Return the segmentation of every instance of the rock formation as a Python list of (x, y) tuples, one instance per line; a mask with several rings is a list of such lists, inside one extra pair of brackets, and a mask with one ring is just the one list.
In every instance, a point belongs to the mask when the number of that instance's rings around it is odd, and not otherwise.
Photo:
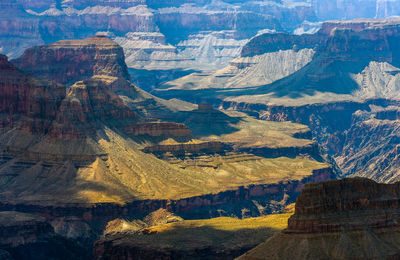
[(0, 97), (1, 103), (0, 112), (2, 115), (2, 128), (7, 127), (11, 128), (15, 127), (22, 130), (25, 129), (32, 132), (48, 131), (51, 120), (55, 118), (58, 107), (65, 96), (65, 86), (43, 80), (37, 80), (22, 73), (7, 61), (7, 57), (2, 55), (0, 58), (0, 68), (2, 75), (0, 78), (0, 86), (1, 84)]
[[(223, 108), (248, 111), (265, 120), (298, 122), (310, 126), (314, 138), (335, 160), (344, 175), (355, 175), (373, 178), (378, 181), (393, 182), (398, 180), (397, 167), (397, 120), (398, 94), (399, 48), (397, 43), (399, 38), (399, 18), (372, 20), (364, 19), (340, 22), (333, 21), (324, 23), (316, 34), (308, 35), (263, 34), (252, 39), (243, 49), (242, 56), (231, 63), (239, 73), (233, 77), (228, 73), (232, 68), (228, 67), (213, 74), (192, 74), (166, 84), (164, 89), (157, 90), (157, 94), (163, 97), (178, 96), (188, 101), (207, 101)], [(283, 59), (277, 66), (266, 57)], [(289, 66), (296, 63), (298, 57), (303, 67)], [(305, 53), (310, 53), (308, 60), (303, 58)], [(261, 71), (268, 72), (268, 76), (263, 77)], [(289, 76), (281, 78), (284, 72)], [(375, 131), (381, 134), (374, 135)], [(384, 140), (385, 135), (390, 137)]]
[(74, 242), (64, 238), (55, 234), (53, 229), (45, 218), (35, 215), (12, 211), (2, 211), (0, 214), (0, 259), (45, 259), (53, 258), (60, 259), (60, 255), (65, 258), (84, 259), (89, 256), (84, 249)]
[(400, 249), (398, 243), (399, 227), (398, 220), (400, 215), (399, 200), (399, 194), (400, 188), (399, 183), (389, 184), (380, 184), (364, 178), (351, 178), (335, 181), (329, 181), (316, 184), (309, 184), (305, 186), (301, 194), (297, 199), (295, 213), (288, 221), (288, 227), (281, 233), (274, 236), (239, 258), (240, 259), (290, 259), (294, 257), (302, 259), (397, 259), (400, 254)]
[(96, 36), (84, 40), (62, 41), (46, 45), (34, 47), (26, 50), (22, 56), (16, 60), (12, 61), (15, 66), (24, 71), (34, 75), (47, 78), (55, 81), (59, 83), (70, 85), (78, 81), (89, 78), (96, 75), (105, 75), (130, 80), (130, 77), (125, 62), (123, 50), (119, 45), (104, 36)]
[[(193, 111), (194, 105), (176, 100), (168, 101), (157, 98), (139, 89), (129, 82), (121, 48), (107, 38), (96, 37), (88, 40), (65, 41), (30, 49), (19, 59), (14, 61), (22, 70), (17, 69), (2, 55), (0, 61), (1, 104), (0, 117), (3, 121), (0, 130), (0, 209), (33, 213), (45, 217), (59, 235), (75, 241), (87, 248), (99, 235), (103, 234), (108, 222), (117, 218), (132, 218), (162, 208), (185, 217), (214, 217), (224, 215), (243, 217), (282, 212), (286, 205), (293, 202), (304, 184), (310, 181), (320, 181), (337, 177), (334, 171), (318, 151), (316, 143), (311, 140), (307, 126), (291, 123), (265, 122), (241, 113), (215, 110), (211, 105), (201, 105)], [(155, 148), (167, 153), (186, 149), (190, 155), (180, 156), (179, 152), (171, 158), (158, 158), (151, 153), (143, 152)], [(177, 122), (167, 122), (152, 118), (152, 114), (165, 115)], [(58, 77), (70, 87), (53, 81)], [(126, 222), (116, 221), (117, 230)], [(215, 127), (211, 127), (210, 119), (215, 121)], [(69, 62), (71, 58), (78, 59), (76, 63)], [(32, 73), (42, 77), (37, 79)], [(224, 149), (231, 145), (230, 151)]]
[(264, 236), (269, 236), (285, 227), (288, 218), (290, 214), (278, 214), (240, 220), (226, 217), (210, 219), (186, 220), (182, 220), (164, 224), (160, 223), (143, 228), (137, 229), (135, 223), (139, 221), (126, 222), (126, 228), (120, 231), (110, 233), (96, 241), (94, 248), (94, 259), (107, 259), (111, 257), (117, 257), (123, 259), (135, 258), (148, 259), (176, 259), (180, 258), (191, 259), (232, 259), (240, 254), (250, 247), (258, 242)]

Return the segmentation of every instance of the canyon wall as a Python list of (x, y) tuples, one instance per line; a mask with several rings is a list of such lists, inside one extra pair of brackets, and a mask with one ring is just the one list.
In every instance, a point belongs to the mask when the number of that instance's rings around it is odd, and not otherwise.
[(294, 258), (299, 259), (353, 259), (357, 258), (368, 259), (397, 259), (400, 255), (400, 250), (398, 246), (399, 232), (398, 220), (399, 216), (399, 183), (389, 184), (380, 184), (364, 178), (350, 178), (339, 180), (305, 185), (301, 194), (296, 201), (295, 212), (288, 220), (288, 227), (281, 233), (276, 234), (271, 238), (243, 255), (238, 259), (290, 259)]

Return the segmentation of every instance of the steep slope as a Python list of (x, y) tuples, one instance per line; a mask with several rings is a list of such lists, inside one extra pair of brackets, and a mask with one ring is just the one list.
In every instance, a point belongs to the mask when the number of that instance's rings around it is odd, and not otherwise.
[[(195, 73), (164, 84), (156, 93), (163, 97), (178, 96), (190, 101), (198, 99), (214, 99), (233, 100), (239, 102), (243, 100), (254, 103), (260, 103), (303, 104), (342, 100), (360, 100), (368, 98), (392, 98), (396, 93), (396, 60), (398, 59), (397, 34), (400, 19), (395, 18), (384, 20), (359, 20), (339, 22), (332, 21), (323, 23), (318, 32), (311, 34), (295, 35), (283, 33), (267, 33), (254, 37), (243, 47), (240, 58), (235, 59), (226, 68), (210, 73)], [(218, 89), (229, 89), (222, 92)], [(393, 91), (386, 90), (387, 86)]]
[(342, 139), (341, 145), (335, 157), (338, 164), (346, 173), (356, 176), (366, 177), (379, 182), (391, 183), (399, 181), (399, 175), (398, 166), (399, 160), (398, 156), (399, 130), (399, 118), (397, 114), (399, 110), (398, 106), (390, 106), (386, 108), (378, 107), (374, 108), (371, 112), (363, 111), (357, 111), (353, 116), (353, 123), (349, 129), (344, 132), (342, 136), (338, 138)]
[[(36, 65), (45, 71), (40, 80), (14, 67), (3, 55), (0, 59), (0, 116), (1, 120), (0, 131), (0, 210), (12, 210), (40, 215), (48, 220), (57, 234), (80, 243), (87, 249), (104, 232), (108, 222), (116, 218), (131, 219), (140, 217), (159, 208), (166, 209), (186, 219), (231, 216), (242, 218), (282, 212), (287, 204), (294, 202), (304, 184), (336, 178), (336, 173), (319, 151), (316, 143), (310, 140), (309, 128), (298, 124), (261, 121), (242, 113), (217, 110), (210, 105), (202, 104), (196, 110), (194, 105), (176, 100), (166, 101), (154, 97), (131, 84), (125, 76), (126, 69), (120, 47), (104, 37), (92, 38), (96, 45), (85, 44), (89, 41), (64, 41), (29, 50), (18, 65), (33, 73), (39, 73), (28, 66), (31, 57), (41, 57), (41, 63), (34, 59)], [(69, 87), (50, 80), (63, 72), (68, 72), (63, 82), (71, 82)], [(62, 53), (63, 63), (57, 63), (57, 70), (48, 69), (54, 64), (55, 53)], [(176, 122), (168, 122), (153, 118), (149, 115), (158, 115)], [(69, 56), (78, 59), (75, 63), (69, 61)], [(85, 68), (79, 71), (80, 58)]]
[[(371, 20), (364, 19), (340, 22), (325, 22), (319, 31), (312, 35), (292, 36), (279, 33), (275, 34), (266, 34), (256, 37), (247, 44), (242, 53), (243, 69), (233, 77), (221, 70), (213, 75), (205, 74), (193, 74), (172, 82), (171, 85), (157, 91), (157, 95), (168, 97), (177, 96), (185, 100), (198, 102), (205, 101), (225, 109), (241, 110), (257, 115), (261, 119), (272, 121), (290, 121), (308, 125), (311, 129), (313, 138), (333, 157), (345, 176), (355, 174), (386, 182), (398, 181), (397, 158), (397, 141), (398, 137), (396, 112), (398, 105), (398, 90), (400, 85), (398, 81), (399, 61), (399, 18)], [(254, 86), (262, 81), (269, 82), (274, 77), (280, 78), (281, 69), (295, 60), (295, 55), (299, 55), (307, 50), (311, 52), (310, 47), (315, 53), (307, 64), (293, 73), (283, 78), (262, 86)], [(282, 57), (281, 67), (262, 58), (258, 64), (248, 65), (247, 61), (257, 60), (261, 56)], [(273, 72), (267, 77), (255, 77), (260, 68), (267, 68), (266, 72)]]
[(268, 53), (251, 57), (240, 57), (230, 61), (230, 65), (212, 73), (193, 73), (187, 76), (171, 81), (165, 83), (161, 88), (163, 91), (174, 90), (198, 90), (205, 89), (244, 88), (249, 88), (271, 83), (295, 72), (310, 62), (314, 53), (313, 49), (303, 49), (299, 51), (289, 50), (282, 50), (275, 52)]
[(399, 215), (399, 183), (389, 184), (380, 184), (364, 178), (353, 178), (306, 185), (296, 203), (295, 214), (288, 219), (288, 227), (281, 233), (277, 234), (237, 259), (366, 259), (395, 259), (399, 257), (400, 249), (398, 245), (399, 235), (398, 219)]
[[(71, 85), (66, 94), (66, 86), (51, 83), (53, 88), (60, 92), (60, 98), (52, 98), (53, 93), (46, 87), (47, 92), (30, 95), (38, 98), (44, 112), (10, 120), (11, 125), (4, 124), (1, 131), (0, 142), (3, 148), (3, 162), (0, 168), (4, 190), (1, 194), (3, 200), (13, 204), (22, 203), (45, 205), (54, 205), (104, 203), (124, 204), (139, 200), (150, 199), (154, 200), (179, 199), (227, 191), (254, 184), (267, 186), (285, 180), (290, 180), (300, 185), (310, 179), (330, 178), (334, 175), (328, 164), (323, 163), (315, 143), (307, 139), (308, 128), (295, 124), (275, 123), (267, 124), (244, 115), (227, 114), (208, 107), (204, 110), (182, 111), (178, 102), (168, 102), (155, 98), (130, 84), (121, 47), (105, 37), (96, 37), (85, 40), (63, 41), (30, 49), (19, 59), (14, 61), (20, 68), (48, 79), (58, 79)], [(16, 86), (23, 85), (14, 78), (27, 77), (30, 81), (34, 80), (14, 68), (3, 58), (4, 71), (15, 71), (15, 73), (5, 73), (3, 78), (12, 77), (4, 86), (5, 96)], [(29, 101), (18, 97), (11, 99), (4, 97), (6, 103), (1, 113), (8, 118), (10, 104), (19, 107), (31, 107)], [(166, 110), (181, 123), (170, 123), (150, 118), (147, 114), (164, 114)], [(202, 129), (209, 128), (210, 123), (206, 120), (210, 113), (221, 120), (213, 131), (205, 133)], [(26, 125), (22, 119), (33, 122), (30, 128), (13, 126)], [(151, 153), (173, 153), (172, 157), (162, 155), (158, 158)], [(298, 158), (302, 154), (308, 154), (316, 159)], [(248, 171), (243, 171), (239, 165), (247, 162)], [(28, 85), (24, 91), (30, 93), (35, 86)], [(293, 187), (291, 191), (294, 198), (299, 188)], [(194, 135), (183, 123), (188, 124), (194, 131)], [(84, 69), (77, 68), (76, 63), (81, 64)], [(235, 171), (228, 171), (228, 167), (235, 167)], [(41, 129), (36, 126), (40, 123), (44, 124)], [(292, 158), (276, 158), (287, 155)], [(251, 141), (249, 135), (257, 138)], [(263, 137), (272, 141), (262, 141)], [(268, 173), (268, 168), (275, 169)]]
[[(318, 50), (312, 61), (300, 70), (285, 78), (273, 83), (248, 92), (250, 94), (256, 95), (252, 101), (261, 103), (268, 103), (269, 98), (280, 97), (285, 97), (297, 103), (302, 102), (321, 102), (322, 95), (332, 100), (350, 100), (366, 98), (392, 98), (396, 96), (396, 87), (392, 88), (393, 92), (389, 92), (387, 85), (390, 80), (372, 81), (367, 79), (378, 77), (381, 70), (371, 62), (381, 63), (386, 62), (395, 67), (399, 65), (399, 56), (400, 52), (398, 44), (399, 33), (398, 35), (399, 19), (390, 20), (381, 20), (368, 22), (363, 20), (343, 23), (349, 24), (349, 28), (337, 28), (333, 30), (325, 45)], [(393, 71), (392, 75), (396, 75), (396, 68), (388, 68), (388, 74)]]
[[(313, 61), (297, 72), (283, 79), (255, 90), (250, 91), (258, 94), (229, 99), (242, 107), (251, 107), (250, 103), (258, 104), (263, 103), (268, 105), (259, 110), (261, 117), (272, 120), (291, 120), (307, 124), (312, 128), (313, 134), (319, 142), (335, 159), (338, 165), (345, 174), (362, 176), (385, 182), (393, 182), (398, 180), (397, 159), (397, 140), (399, 136), (397, 129), (398, 118), (389, 113), (395, 114), (398, 106), (398, 67), (399, 61), (398, 30), (399, 24), (397, 19), (370, 21), (366, 20), (352, 22), (353, 29), (335, 29), (326, 44), (314, 57)], [(335, 118), (342, 118), (339, 123)], [(310, 113), (300, 111), (307, 111), (311, 109)], [(316, 105), (306, 105), (312, 103)], [(274, 106), (278, 104), (283, 106)]]
[[(1, 4), (5, 14), (0, 16), (0, 25), (5, 30), (0, 30), (0, 52), (16, 59), (26, 49), (35, 45), (68, 39), (83, 39), (99, 33), (106, 34), (123, 46), (126, 52), (128, 66), (138, 69), (149, 69), (200, 68), (205, 70), (218, 69), (228, 65), (229, 60), (236, 58), (244, 44), (252, 37), (266, 29), (288, 32), (305, 32), (311, 23), (333, 19), (343, 20), (359, 18), (384, 18), (399, 15), (400, 11), (394, 0), (353, 0), (349, 1), (327, 0), (250, 1), (172, 0), (164, 1), (144, 0), (120, 1), (116, 0), (108, 1), (66, 1), (40, 0), (22, 1), (3, 0)], [(198, 40), (194, 45), (193, 39)]]

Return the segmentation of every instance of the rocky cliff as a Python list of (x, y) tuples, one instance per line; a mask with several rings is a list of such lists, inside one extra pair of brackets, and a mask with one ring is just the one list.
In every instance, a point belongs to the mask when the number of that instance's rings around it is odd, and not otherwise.
[[(195, 73), (166, 83), (155, 92), (162, 97), (179, 96), (191, 101), (201, 98), (205, 99), (241, 99), (230, 97), (244, 95), (244, 99), (259, 103), (283, 103), (285, 99), (293, 99), (293, 103), (301, 103), (319, 102), (341, 100), (350, 100), (374, 98), (390, 98), (397, 97), (397, 86), (396, 82), (399, 50), (397, 45), (399, 18), (372, 20), (332, 21), (323, 23), (318, 31), (313, 34), (296, 35), (284, 33), (266, 33), (252, 38), (243, 48), (240, 57), (230, 62), (230, 66), (210, 73)], [(226, 88), (239, 88), (235, 92), (223, 91), (214, 92), (208, 89), (223, 89)], [(188, 95), (189, 91), (194, 91), (195, 97)]]
[(86, 79), (96, 75), (104, 75), (131, 80), (125, 62), (123, 50), (120, 46), (106, 37), (102, 36), (96, 36), (85, 40), (63, 41), (41, 46), (31, 48), (25, 51), (19, 59), (12, 61), (15, 66), (22, 70), (37, 76), (44, 77), (55, 81), (59, 83), (70, 85), (80, 80)]
[[(298, 4), (294, 3), (289, 5), (275, 2), (261, 4), (248, 1), (244, 2), (180, 1), (85, 1), (81, 2), (75, 1), (16, 1), (5, 0), (2, 4), (5, 15), (0, 17), (4, 29), (0, 37), (0, 51), (16, 59), (25, 49), (35, 45), (73, 38), (83, 39), (98, 33), (106, 34), (114, 39), (124, 47), (127, 54), (127, 65), (137, 68), (168, 69), (175, 68), (193, 68), (210, 69), (209, 64), (216, 68), (224, 67), (229, 60), (238, 56), (243, 45), (260, 30), (269, 29), (281, 29), (280, 21), (287, 28), (295, 28), (305, 20), (315, 20), (311, 6), (303, 3)], [(294, 18), (289, 21), (284, 18), (288, 16)], [(193, 45), (194, 39), (199, 41)]]
[[(398, 36), (399, 20), (395, 18), (384, 20), (358, 20), (343, 22), (327, 22), (322, 25), (320, 31), (313, 36), (303, 36), (307, 38), (320, 36), (326, 40), (322, 45), (314, 46), (315, 53), (310, 61), (293, 73), (269, 84), (258, 87), (245, 87), (227, 90), (191, 89), (191, 84), (185, 85), (184, 81), (175, 80), (172, 88), (158, 91), (163, 96), (178, 95), (190, 100), (206, 100), (226, 109), (238, 109), (256, 113), (260, 118), (276, 121), (291, 121), (306, 124), (312, 129), (314, 139), (331, 154), (344, 174), (356, 174), (369, 177), (379, 181), (392, 182), (397, 180), (396, 168), (397, 162), (396, 141), (398, 137), (397, 129), (398, 83), (398, 64), (399, 60)], [(269, 40), (281, 48), (296, 48), (293, 42), (287, 46), (285, 45), (297, 37), (285, 37), (281, 34), (278, 38), (270, 36), (260, 36), (260, 39)], [(257, 74), (261, 64), (250, 64), (243, 62), (243, 75)], [(281, 56), (285, 61), (279, 64), (289, 64), (294, 57), (307, 49), (296, 50), (283, 50), (289, 55)], [(210, 85), (220, 86), (229, 81), (215, 76), (207, 79)], [(375, 131), (390, 136), (387, 142), (372, 133)], [(259, 56), (241, 57), (243, 61), (251, 61)], [(276, 45), (261, 45), (259, 50), (271, 48)], [(263, 66), (269, 66), (267, 60), (262, 60)], [(262, 55), (275, 55), (276, 52), (268, 52)], [(204, 87), (207, 81), (200, 81)], [(278, 76), (279, 70), (273, 70)], [(253, 51), (259, 51), (256, 46)], [(254, 44), (258, 41), (254, 38)]]
[[(161, 207), (187, 218), (225, 216), (247, 217), (282, 211), (288, 203), (292, 203), (305, 183), (312, 181), (316, 182), (336, 177), (335, 172), (319, 153), (316, 143), (309, 139), (309, 128), (300, 124), (261, 121), (242, 113), (219, 111), (208, 105), (201, 105), (193, 111), (194, 105), (175, 100), (167, 101), (156, 98), (129, 83), (125, 75), (126, 67), (122, 60), (121, 48), (104, 37), (95, 37), (93, 46), (86, 41), (88, 52), (82, 51), (82, 41), (64, 41), (56, 43), (54, 51), (50, 45), (32, 49), (32, 57), (41, 57), (42, 62), (32, 58), (36, 65), (47, 71), (40, 80), (16, 68), (2, 56), (0, 79), (3, 94), (1, 117), (5, 122), (0, 129), (0, 193), (2, 210), (14, 210), (41, 215), (50, 222), (57, 234), (74, 240), (87, 247), (102, 233), (108, 222), (116, 218), (133, 218), (153, 211)], [(176, 151), (175, 147), (197, 151), (207, 150), (204, 160), (199, 160), (194, 156), (182, 157), (176, 156), (175, 163), (142, 151), (160, 146), (167, 152)], [(81, 59), (85, 68), (79, 71), (79, 64), (69, 62), (57, 63), (60, 67), (53, 72), (50, 68), (58, 54), (65, 62), (69, 57)], [(49, 80), (66, 70), (71, 77), (60, 78), (71, 81), (79, 80), (69, 87)], [(179, 123), (162, 121), (149, 117), (150, 112), (156, 114), (166, 114)], [(28, 55), (23, 58), (24, 70), (39, 73), (29, 67)], [(280, 155), (268, 156), (264, 149), (280, 150)], [(233, 152), (227, 153), (223, 148), (228, 144), (234, 147)]]
[[(368, 0), (332, 1), (321, 0), (311, 1), (199, 1), (183, 1), (179, 0), (159, 1), (134, 0), (130, 1), (53, 1), (49, 0), (19, 1), (3, 0), (1, 9), (5, 11), (0, 17), (2, 28), (0, 35), (0, 51), (15, 59), (26, 49), (35, 45), (68, 39), (83, 39), (99, 33), (106, 34), (122, 45), (126, 52), (128, 66), (148, 69), (195, 68), (209, 71), (211, 63), (214, 70), (227, 66), (229, 60), (237, 57), (242, 46), (260, 31), (267, 29), (288, 32), (305, 32), (311, 23), (314, 27), (318, 27), (318, 21), (326, 21), (327, 19), (382, 18), (398, 15), (400, 11), (393, 0)], [(200, 40), (197, 44), (192, 45), (194, 39)]]
[(359, 258), (366, 259), (395, 259), (399, 257), (400, 251), (397, 241), (399, 230), (397, 220), (399, 216), (399, 183), (389, 184), (380, 184), (364, 178), (353, 178), (306, 185), (297, 200), (295, 213), (288, 221), (288, 227), (281, 233), (275, 235), (264, 243), (258, 246), (238, 259), (291, 259), (294, 255), (298, 259), (355, 259)]
[(88, 252), (73, 241), (64, 238), (55, 234), (53, 229), (45, 218), (35, 215), (12, 211), (2, 211), (0, 214), (0, 247), (2, 251), (0, 255), (1, 259), (41, 259), (45, 258), (62, 259), (72, 258), (77, 259), (84, 259), (89, 256)]
[(0, 69), (2, 73), (0, 80), (1, 87), (0, 94), (1, 105), (0, 110), (2, 114), (2, 128), (7, 127), (11, 128), (15, 127), (22, 130), (26, 129), (31, 132), (44, 131), (48, 131), (51, 120), (55, 118), (56, 112), (62, 100), (64, 99), (66, 90), (64, 86), (58, 84), (36, 79), (25, 75), (8, 62), (6, 56), (0, 56)]

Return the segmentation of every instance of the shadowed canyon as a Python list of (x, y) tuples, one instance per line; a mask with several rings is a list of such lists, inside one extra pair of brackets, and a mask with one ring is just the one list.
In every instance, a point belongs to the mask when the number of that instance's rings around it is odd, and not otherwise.
[(396, 0), (274, 0), (270, 1), (200, 0), (153, 1), (149, 0), (44, 0), (20, 1), (2, 0), (0, 8), (0, 259), (361, 259), (399, 259), (400, 241), (397, 233), (400, 204), (399, 167), (400, 121), (400, 2)]

